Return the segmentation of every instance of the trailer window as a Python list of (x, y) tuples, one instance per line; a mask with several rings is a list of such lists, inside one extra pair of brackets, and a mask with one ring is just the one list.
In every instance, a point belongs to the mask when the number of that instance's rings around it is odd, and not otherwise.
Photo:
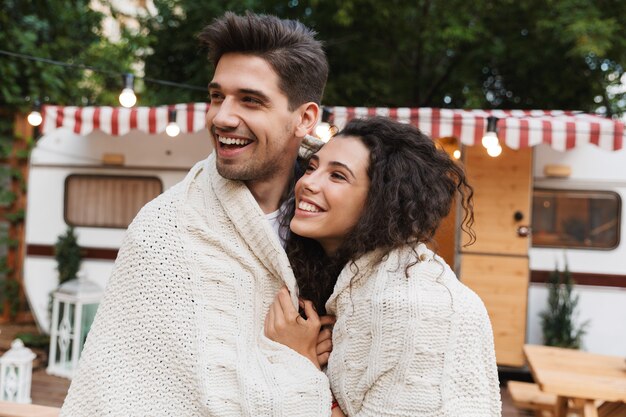
[(532, 246), (539, 247), (579, 248), (613, 249), (618, 246), (620, 224), (621, 200), (618, 194), (613, 192), (597, 191), (535, 189), (533, 195)]
[(86, 227), (127, 228), (131, 221), (142, 207), (164, 191), (160, 178), (151, 177), (106, 176), (92, 175), (69, 175), (65, 183), (65, 200), (64, 215), (67, 225)]

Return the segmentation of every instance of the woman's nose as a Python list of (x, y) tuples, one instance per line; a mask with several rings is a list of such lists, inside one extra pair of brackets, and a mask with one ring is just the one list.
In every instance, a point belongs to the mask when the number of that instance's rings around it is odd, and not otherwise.
[(314, 172), (306, 174), (300, 179), (304, 188), (305, 189), (311, 192), (316, 193), (320, 191), (320, 179), (318, 174), (317, 176), (315, 170)]

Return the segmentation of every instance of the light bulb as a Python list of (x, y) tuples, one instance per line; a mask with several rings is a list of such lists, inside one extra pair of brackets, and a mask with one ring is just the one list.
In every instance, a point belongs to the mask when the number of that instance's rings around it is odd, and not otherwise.
[(166, 127), (166, 134), (171, 137), (176, 137), (180, 132), (180, 127), (174, 122), (170, 122)]
[(338, 131), (337, 127), (326, 122), (321, 122), (316, 126), (315, 130), (315, 134), (318, 138), (324, 142), (328, 142)]
[(330, 125), (329, 124), (325, 122), (321, 122), (316, 126), (315, 131), (316, 136), (322, 140), (323, 141), (327, 143), (331, 136), (330, 127)]
[(495, 132), (491, 131), (487, 131), (482, 138), (482, 142), (481, 140), (483, 146), (488, 149), (494, 146), (498, 145), (498, 138)]
[(35, 127), (41, 125), (41, 124), (43, 120), (42, 116), (40, 112), (36, 110), (32, 110), (29, 114), (28, 113), (27, 120), (30, 125)]
[(461, 151), (457, 149), (458, 150), (454, 150), (453, 155), (454, 158), (456, 159), (460, 159), (461, 155)]
[(133, 89), (126, 87), (128, 88), (124, 88), (119, 96), (119, 100), (120, 104), (124, 107), (129, 108), (133, 107), (136, 103), (137, 102), (137, 98), (133, 90)]
[(495, 145), (487, 148), (487, 153), (492, 157), (496, 157), (500, 155), (502, 151), (502, 147), (498, 144)]

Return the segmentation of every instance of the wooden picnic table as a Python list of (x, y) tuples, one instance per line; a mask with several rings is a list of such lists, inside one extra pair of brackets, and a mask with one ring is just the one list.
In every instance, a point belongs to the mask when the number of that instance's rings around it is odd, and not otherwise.
[(56, 408), (37, 405), (25, 404), (20, 404), (9, 402), (0, 401), (0, 417), (58, 417), (60, 410)]
[(582, 405), (584, 417), (598, 417), (596, 401), (626, 402), (626, 363), (624, 357), (602, 355), (571, 349), (532, 345), (524, 345), (524, 352), (534, 379), (543, 392), (557, 395), (557, 401), (555, 417), (566, 417), (567, 411), (568, 398)]

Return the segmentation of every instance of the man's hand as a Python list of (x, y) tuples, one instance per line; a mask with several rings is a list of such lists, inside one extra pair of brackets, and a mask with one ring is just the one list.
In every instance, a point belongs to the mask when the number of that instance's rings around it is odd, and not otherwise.
[(322, 328), (318, 335), (317, 342), (316, 350), (318, 363), (322, 367), (326, 366), (328, 362), (329, 356), (332, 350), (332, 326), (336, 320), (335, 316), (326, 315), (320, 317), (320, 321)]

